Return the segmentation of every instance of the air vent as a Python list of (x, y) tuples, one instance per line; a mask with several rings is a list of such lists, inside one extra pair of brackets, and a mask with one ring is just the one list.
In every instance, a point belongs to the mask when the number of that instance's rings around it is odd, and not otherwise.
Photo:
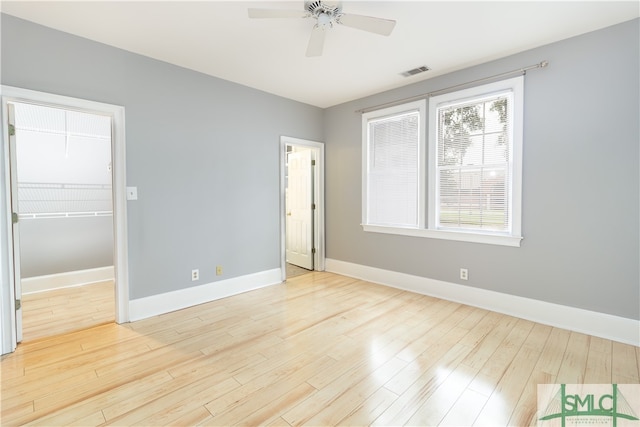
[(420, 66), (422, 67), (415, 68), (401, 73), (402, 76), (407, 77), (422, 73), (430, 70), (431, 69), (426, 66)]

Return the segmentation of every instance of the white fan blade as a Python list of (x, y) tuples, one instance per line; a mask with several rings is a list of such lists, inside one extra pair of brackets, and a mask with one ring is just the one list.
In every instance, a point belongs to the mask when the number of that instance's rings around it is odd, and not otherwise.
[(306, 53), (307, 57), (321, 56), (322, 54), (325, 37), (325, 30), (317, 25), (313, 28)]
[(391, 20), (360, 15), (344, 14), (340, 17), (338, 22), (346, 26), (370, 32), (386, 36), (390, 35), (395, 26), (396, 22), (395, 20)]
[(248, 8), (248, 17), (251, 18), (306, 18), (308, 15), (308, 13), (304, 11), (290, 10), (272, 9)]

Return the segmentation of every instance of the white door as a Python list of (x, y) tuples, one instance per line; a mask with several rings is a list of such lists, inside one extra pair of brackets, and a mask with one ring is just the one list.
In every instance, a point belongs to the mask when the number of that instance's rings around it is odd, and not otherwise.
[(12, 218), (13, 250), (14, 293), (16, 302), (16, 315), (15, 319), (16, 329), (16, 342), (22, 342), (22, 336), (21, 280), (20, 269), (20, 245), (19, 232), (18, 211), (19, 213), (18, 202), (16, 160), (16, 147), (15, 114), (14, 105), (10, 103), (7, 106), (9, 133), (9, 152), (10, 158), (9, 167), (10, 171), (11, 205)]
[(288, 185), (286, 191), (286, 262), (311, 270), (313, 269), (313, 190), (312, 149), (288, 153)]

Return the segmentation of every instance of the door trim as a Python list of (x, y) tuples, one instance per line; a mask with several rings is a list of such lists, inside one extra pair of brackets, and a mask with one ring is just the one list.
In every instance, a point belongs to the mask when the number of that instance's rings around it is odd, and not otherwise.
[(316, 151), (316, 164), (313, 172), (314, 176), (314, 199), (316, 206), (314, 213), (314, 228), (313, 232), (314, 244), (316, 251), (314, 255), (314, 271), (325, 271), (325, 211), (324, 182), (324, 143), (285, 136), (280, 136), (280, 232), (280, 249), (282, 280), (286, 280), (286, 222), (285, 189), (286, 149), (287, 145), (301, 146), (308, 147)]
[[(126, 185), (125, 108), (120, 106), (9, 86), (1, 86), (3, 121), (7, 116), (7, 103), (11, 101), (15, 102), (30, 103), (66, 109), (73, 109), (97, 114), (108, 115), (112, 118), (112, 156), (113, 174), (112, 178), (113, 198), (115, 290), (115, 319), (117, 323), (125, 323), (129, 321), (128, 249), (127, 240)], [(17, 345), (16, 338), (13, 257), (13, 235), (11, 225), (11, 189), (8, 138), (8, 128), (3, 124), (2, 138), (3, 142), (2, 185), (5, 196), (3, 210), (4, 221), (1, 245), (2, 257), (0, 267), (2, 277), (2, 294), (9, 298), (2, 298), (0, 309), (0, 332), (2, 336), (2, 354), (14, 351)]]

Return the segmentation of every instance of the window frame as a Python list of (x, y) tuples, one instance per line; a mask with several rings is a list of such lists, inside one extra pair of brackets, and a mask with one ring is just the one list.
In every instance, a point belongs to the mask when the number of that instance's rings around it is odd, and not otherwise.
[[(366, 232), (372, 232), (486, 244), (519, 247), (523, 238), (521, 232), (522, 220), (522, 180), (524, 97), (524, 75), (431, 97), (429, 101), (427, 122), (421, 120), (421, 143), (427, 138), (426, 146), (420, 144), (419, 175), (419, 221), (420, 225), (416, 228), (373, 225), (367, 223), (368, 167), (369, 158), (368, 123), (371, 117), (382, 118), (403, 111), (408, 112), (417, 103), (427, 104), (424, 100), (407, 103), (363, 114), (362, 120), (363, 158), (362, 228)], [(510, 202), (509, 211), (511, 228), (509, 232), (497, 232), (488, 230), (442, 229), (436, 228), (436, 213), (438, 196), (437, 185), (437, 106), (445, 104), (455, 104), (483, 98), (499, 92), (511, 91), (513, 95), (513, 102), (511, 114), (512, 120), (510, 130), (511, 139), (510, 162)], [(425, 130), (423, 123), (428, 124)]]
[[(428, 229), (444, 234), (442, 238), (457, 240), (471, 239), (482, 243), (507, 244), (513, 246), (519, 246), (522, 239), (521, 230), (522, 172), (523, 122), (523, 98), (524, 76), (512, 78), (444, 94), (430, 98), (429, 105), (428, 180), (429, 184), (428, 197)], [(509, 151), (510, 157), (509, 206), (510, 230), (506, 232), (494, 232), (486, 230), (467, 230), (437, 229), (438, 197), (437, 154), (438, 138), (438, 108), (442, 106), (453, 105), (481, 99), (505, 92), (511, 92), (513, 100), (510, 112), (511, 121), (509, 129), (511, 147)]]

